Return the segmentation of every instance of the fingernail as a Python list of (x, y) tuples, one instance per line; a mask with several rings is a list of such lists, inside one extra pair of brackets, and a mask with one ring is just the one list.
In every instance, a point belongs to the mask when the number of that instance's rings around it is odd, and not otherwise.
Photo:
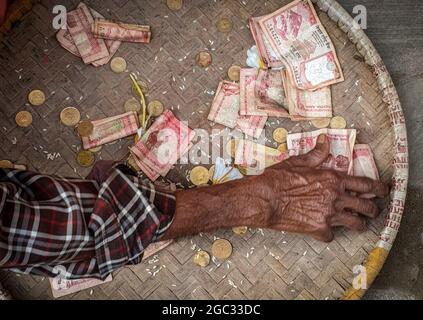
[(317, 142), (319, 144), (324, 144), (326, 139), (325, 136), (326, 135), (319, 135)]

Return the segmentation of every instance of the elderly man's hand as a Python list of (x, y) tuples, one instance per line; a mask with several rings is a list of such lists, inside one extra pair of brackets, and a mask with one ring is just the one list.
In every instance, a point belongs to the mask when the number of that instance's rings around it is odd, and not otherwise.
[(366, 217), (373, 218), (379, 215), (378, 207), (370, 200), (362, 198), (360, 194), (374, 194), (381, 197), (388, 195), (388, 187), (382, 183), (365, 178), (352, 177), (332, 170), (319, 169), (320, 165), (325, 161), (329, 153), (329, 143), (323, 134), (318, 140), (316, 148), (306, 155), (293, 157), (268, 169), (261, 176), (251, 176), (243, 179), (212, 186), (180, 191), (176, 193), (176, 211), (174, 221), (164, 237), (168, 239), (235, 226), (245, 226), (267, 228), (310, 235), (322, 241), (331, 241), (333, 237), (332, 227), (343, 226), (360, 231), (364, 230), (366, 226)]
[(303, 234), (309, 234), (319, 240), (328, 242), (333, 240), (332, 227), (343, 226), (358, 231), (363, 231), (366, 227), (366, 218), (376, 218), (379, 214), (379, 210), (375, 203), (368, 199), (360, 198), (360, 194), (372, 193), (382, 198), (388, 194), (388, 189), (386, 185), (380, 182), (364, 178), (353, 177), (331, 170), (317, 169), (329, 156), (329, 145), (326, 135), (321, 135), (314, 150), (307, 154), (302, 156), (293, 157), (284, 162), (266, 170), (262, 177), (267, 186), (268, 200), (271, 204), (271, 210), (268, 220), (268, 228)]

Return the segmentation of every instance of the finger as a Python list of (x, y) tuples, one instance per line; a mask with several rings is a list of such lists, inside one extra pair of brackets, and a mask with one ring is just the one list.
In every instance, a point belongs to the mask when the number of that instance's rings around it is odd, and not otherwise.
[(356, 216), (346, 212), (336, 214), (332, 219), (331, 222), (331, 226), (335, 227), (342, 226), (347, 228), (353, 230), (361, 232), (365, 231), (365, 230), (367, 226), (366, 221), (364, 217)]
[(329, 155), (329, 148), (330, 150), (328, 138), (324, 135), (320, 135), (317, 140), (316, 146), (313, 150), (306, 154), (298, 156), (295, 156), (290, 158), (283, 163), (288, 164), (291, 166), (312, 167), (317, 167), (321, 165), (325, 161)]
[(343, 194), (337, 202), (336, 207), (343, 209), (349, 209), (353, 211), (364, 215), (372, 218), (376, 218), (379, 214), (380, 210), (374, 202), (368, 199), (360, 198), (347, 194)]
[(330, 227), (328, 227), (322, 231), (317, 232), (313, 234), (313, 237), (317, 240), (322, 242), (326, 242), (328, 243), (333, 241), (334, 237), (334, 235)]
[(363, 177), (357, 177), (347, 176), (344, 181), (345, 185), (345, 189), (351, 191), (361, 193), (369, 193), (374, 194), (379, 197), (384, 197), (388, 195), (389, 189), (387, 185), (379, 181)]

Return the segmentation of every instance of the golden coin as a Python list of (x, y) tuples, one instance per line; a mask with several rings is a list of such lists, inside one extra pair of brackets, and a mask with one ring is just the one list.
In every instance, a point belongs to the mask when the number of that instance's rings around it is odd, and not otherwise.
[(347, 125), (346, 121), (343, 117), (339, 116), (336, 116), (332, 118), (330, 122), (330, 127), (333, 129), (345, 129)]
[(273, 131), (273, 138), (276, 142), (281, 143), (285, 143), (287, 140), (288, 131), (284, 128), (278, 128)]
[(156, 100), (154, 100), (149, 103), (147, 108), (149, 115), (156, 117), (162, 114), (164, 110), (164, 106), (163, 105), (160, 101)]
[(141, 107), (140, 103), (134, 98), (131, 98), (127, 100), (124, 105), (124, 110), (127, 112), (133, 111), (137, 112), (140, 111)]
[(28, 99), (31, 105), (36, 106), (42, 105), (45, 101), (45, 94), (40, 90), (34, 90), (30, 92), (28, 96)]
[(27, 127), (32, 124), (33, 119), (31, 113), (27, 111), (21, 111), (16, 114), (15, 120), (18, 126), (23, 127)]
[(232, 228), (233, 232), (238, 235), (242, 235), (246, 233), (248, 231), (248, 227), (244, 226), (242, 227), (236, 227)]
[(183, 2), (182, 0), (167, 0), (167, 5), (170, 10), (175, 11), (180, 10), (182, 8)]
[(277, 149), (282, 153), (284, 153), (288, 152), (287, 144), (285, 143), (283, 143), (279, 145)]
[(190, 180), (194, 185), (198, 186), (206, 184), (209, 180), (209, 173), (208, 169), (202, 166), (197, 166), (192, 169), (190, 173)]
[(95, 157), (93, 153), (89, 151), (80, 151), (77, 156), (77, 161), (80, 166), (85, 167), (89, 167), (93, 165), (95, 160)]
[(137, 82), (141, 89), (144, 94), (144, 95), (148, 95), (149, 89), (148, 83), (146, 81), (142, 80), (138, 80)]
[(312, 125), (317, 128), (320, 129), (327, 128), (329, 126), (331, 119), (329, 118), (317, 118), (312, 120), (311, 121)]
[(224, 239), (218, 239), (213, 243), (212, 248), (212, 252), (213, 256), (214, 256), (220, 260), (224, 260), (230, 257), (232, 253), (232, 246), (230, 242), (228, 240)]
[(209, 168), (208, 172), (209, 170), (209, 180), (212, 180), (214, 175), (215, 167), (215, 165), (213, 165)]
[(94, 127), (91, 121), (87, 120), (83, 120), (85, 121), (80, 122), (77, 128), (78, 134), (82, 137), (88, 137), (93, 131)]
[(78, 124), (80, 120), (80, 114), (79, 110), (73, 107), (68, 107), (64, 109), (63, 109), (61, 113), (60, 114), (60, 119), (62, 123), (66, 126), (74, 126)]
[(197, 65), (203, 68), (207, 68), (212, 62), (212, 57), (210, 53), (203, 51), (201, 52), (199, 52), (196, 57), (196, 61)]
[(127, 163), (128, 165), (137, 172), (141, 171), (141, 170), (135, 161), (132, 155), (128, 158)]
[(113, 72), (117, 73), (121, 73), (125, 71), (127, 67), (127, 64), (124, 58), (120, 57), (116, 57), (112, 59), (110, 65)]
[(232, 65), (228, 70), (228, 76), (231, 81), (239, 81), (240, 79), (240, 75), (241, 67), (236, 65)]
[(232, 23), (230, 19), (226, 18), (221, 18), (221, 19), (217, 21), (216, 26), (219, 32), (226, 33), (230, 32), (232, 29)]
[(210, 261), (210, 257), (208, 253), (204, 251), (200, 250), (202, 251), (198, 251), (194, 256), (193, 260), (195, 264), (202, 267), (206, 267), (209, 265)]
[(13, 163), (11, 161), (7, 160), (0, 160), (0, 168), (9, 169), (13, 169), (14, 167)]
[(235, 156), (237, 144), (237, 141), (235, 139), (231, 139), (231, 140), (227, 142), (226, 147), (225, 146), (227, 154), (234, 158)]
[(101, 151), (102, 150), (102, 146), (99, 146), (89, 149), (90, 152), (97, 153)]

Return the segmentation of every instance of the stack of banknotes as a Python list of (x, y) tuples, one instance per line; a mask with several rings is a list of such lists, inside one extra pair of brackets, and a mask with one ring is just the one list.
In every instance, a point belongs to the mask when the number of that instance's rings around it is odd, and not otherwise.
[(67, 13), (67, 24), (64, 29), (59, 30), (56, 37), (62, 47), (71, 53), (81, 58), (85, 64), (91, 64), (96, 67), (104, 65), (108, 63), (117, 51), (123, 41), (130, 42), (149, 43), (151, 38), (151, 32), (149, 26), (136, 25), (106, 20), (101, 14), (81, 2), (76, 9)]

